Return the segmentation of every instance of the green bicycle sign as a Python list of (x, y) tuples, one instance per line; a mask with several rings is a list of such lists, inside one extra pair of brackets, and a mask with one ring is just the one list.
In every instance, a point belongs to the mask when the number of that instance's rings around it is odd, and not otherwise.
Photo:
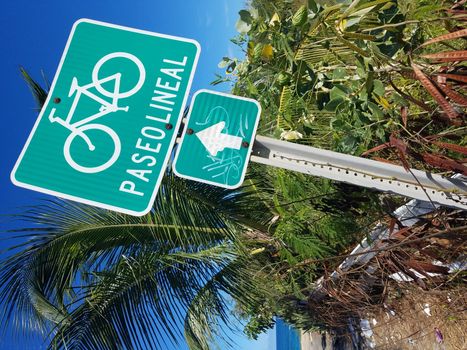
[(141, 215), (149, 211), (157, 192), (173, 147), (200, 51), (199, 44), (194, 41), (88, 20), (79, 20), (73, 27), (47, 100), (16, 164), (11, 175), (12, 181), (19, 186), (101, 207), (135, 215)]

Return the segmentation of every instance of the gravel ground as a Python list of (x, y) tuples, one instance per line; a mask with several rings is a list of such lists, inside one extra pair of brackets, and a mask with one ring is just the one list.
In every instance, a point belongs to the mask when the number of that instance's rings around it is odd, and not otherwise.
[[(462, 286), (455, 289), (423, 291), (414, 287), (407, 289), (396, 288), (393, 297), (388, 300), (385, 306), (364, 315), (370, 323), (373, 333), (373, 340), (378, 350), (428, 350), (432, 349), (455, 350), (467, 350), (467, 294)], [(440, 342), (440, 332), (444, 341)]]

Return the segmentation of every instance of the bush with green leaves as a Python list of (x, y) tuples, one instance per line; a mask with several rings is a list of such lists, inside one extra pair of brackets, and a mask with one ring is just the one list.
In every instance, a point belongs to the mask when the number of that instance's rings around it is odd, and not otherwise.
[[(408, 139), (420, 132), (434, 134), (452, 131), (456, 126), (435, 122), (446, 113), (438, 107), (444, 104), (431, 97), (429, 92), (414, 75), (413, 63), (424, 64), (428, 73), (430, 69), (422, 55), (448, 47), (459, 50), (464, 46), (462, 37), (451, 42), (443, 42), (420, 48), (427, 39), (454, 30), (461, 24), (465, 14), (456, 14), (450, 9), (455, 2), (446, 0), (435, 3), (424, 0), (361, 0), (328, 2), (324, 5), (314, 1), (268, 1), (254, 0), (250, 9), (241, 11), (237, 26), (241, 34), (232, 41), (242, 46), (246, 54), (245, 60), (224, 58), (220, 66), (228, 66), (228, 77), (234, 85), (232, 92), (258, 99), (264, 108), (259, 132), (298, 142), (351, 154), (359, 155), (374, 146), (389, 141), (390, 134), (400, 134)], [(421, 105), (430, 106), (424, 110)]]

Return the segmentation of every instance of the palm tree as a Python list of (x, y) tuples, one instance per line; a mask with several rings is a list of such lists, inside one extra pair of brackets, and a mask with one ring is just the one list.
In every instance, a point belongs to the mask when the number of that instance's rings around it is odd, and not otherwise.
[[(167, 340), (177, 344), (184, 328), (185, 337), (191, 349), (208, 349), (217, 336), (221, 336), (229, 320), (229, 303), (231, 298), (247, 307), (253, 305), (272, 292), (265, 281), (257, 284), (255, 274), (259, 269), (249, 250), (248, 237), (264, 237), (263, 245), (270, 241), (266, 226), (273, 214), (258, 198), (258, 190), (269, 191), (264, 182), (250, 181), (239, 190), (231, 191), (178, 179), (168, 170), (151, 212), (142, 217), (134, 217), (58, 199), (46, 200), (18, 215), (18, 219), (31, 223), (30, 227), (16, 230), (15, 238), (23, 238), (23, 243), (11, 248), (11, 255), (0, 264), (0, 302), (3, 307), (0, 316), (2, 325), (15, 324), (24, 329), (40, 330), (53, 349), (88, 349), (145, 348), (163, 345)], [(40, 107), (48, 94), (22, 69), (23, 75), (33, 92)]]
[[(219, 327), (229, 321), (229, 303), (232, 298), (247, 316), (259, 315), (250, 329), (253, 336), (270, 325), (272, 315), (279, 315), (305, 327), (312, 327), (306, 297), (301, 290), (309, 285), (321, 271), (309, 265), (300, 267), (300, 261), (323, 257), (343, 248), (354, 239), (360, 224), (351, 210), (362, 202), (360, 192), (353, 198), (352, 190), (282, 171), (275, 171), (271, 180), (267, 173), (253, 174), (239, 190), (229, 191), (176, 178), (168, 170), (150, 214), (137, 218), (62, 200), (48, 200), (28, 209), (18, 216), (20, 220), (30, 222), (30, 226), (17, 231), (15, 237), (23, 239), (0, 264), (0, 302), (3, 308), (0, 314), (2, 325), (15, 324), (22, 329), (39, 329), (49, 341), (49, 348), (65, 349), (144, 348), (180, 341), (182, 322), (186, 339), (191, 349), (207, 349), (226, 327)], [(258, 89), (258, 98), (266, 105), (262, 131), (267, 131), (277, 125), (298, 120), (302, 109), (317, 111), (294, 92), (293, 98), (282, 83), (277, 85), (274, 73), (284, 71), (286, 79), (292, 72), (298, 79), (309, 73), (298, 70), (287, 73), (291, 52), (301, 49), (301, 40), (295, 40), (291, 48), (289, 34), (280, 32), (273, 24), (273, 44), (283, 52), (269, 73), (262, 57), (254, 66), (254, 70), (241, 73), (234, 89), (240, 95), (245, 93), (244, 85), (253, 90)], [(48, 95), (23, 69), (23, 74), (40, 108)], [(258, 42), (268, 39), (258, 21)], [(347, 53), (354, 47), (340, 48)], [(322, 18), (328, 20), (327, 13), (323, 10)], [(320, 111), (327, 119), (330, 112)]]

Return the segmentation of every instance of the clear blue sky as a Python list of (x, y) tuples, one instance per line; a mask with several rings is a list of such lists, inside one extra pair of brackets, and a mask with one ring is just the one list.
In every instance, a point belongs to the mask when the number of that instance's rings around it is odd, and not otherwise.
[[(49, 0), (35, 1), (16, 0), (5, 2), (0, 13), (0, 28), (2, 48), (0, 56), (3, 82), (0, 96), (2, 109), (1, 120), (2, 124), (0, 175), (0, 214), (17, 213), (19, 207), (37, 202), (44, 195), (13, 186), (10, 181), (9, 174), (37, 117), (32, 97), (19, 72), (19, 65), (24, 66), (36, 80), (41, 80), (41, 69), (51, 82), (72, 25), (78, 18), (89, 18), (136, 28), (167, 34), (195, 39), (201, 44), (202, 51), (191, 93), (203, 87), (221, 91), (229, 90), (227, 85), (210, 87), (209, 83), (215, 78), (214, 73), (219, 72), (217, 65), (223, 56), (241, 55), (228, 40), (236, 35), (235, 26), (239, 10), (245, 6), (245, 0), (200, 0), (196, 1), (180, 0), (144, 0), (132, 1), (128, 0), (68, 1)], [(238, 349), (275, 350), (274, 332), (261, 336), (257, 342), (249, 342), (240, 335), (232, 335), (238, 342)], [(0, 339), (0, 349), (41, 349), (41, 341)], [(13, 226), (9, 223), (2, 222), (0, 227), (2, 231)], [(5, 248), (5, 243), (0, 240), (0, 251)]]

